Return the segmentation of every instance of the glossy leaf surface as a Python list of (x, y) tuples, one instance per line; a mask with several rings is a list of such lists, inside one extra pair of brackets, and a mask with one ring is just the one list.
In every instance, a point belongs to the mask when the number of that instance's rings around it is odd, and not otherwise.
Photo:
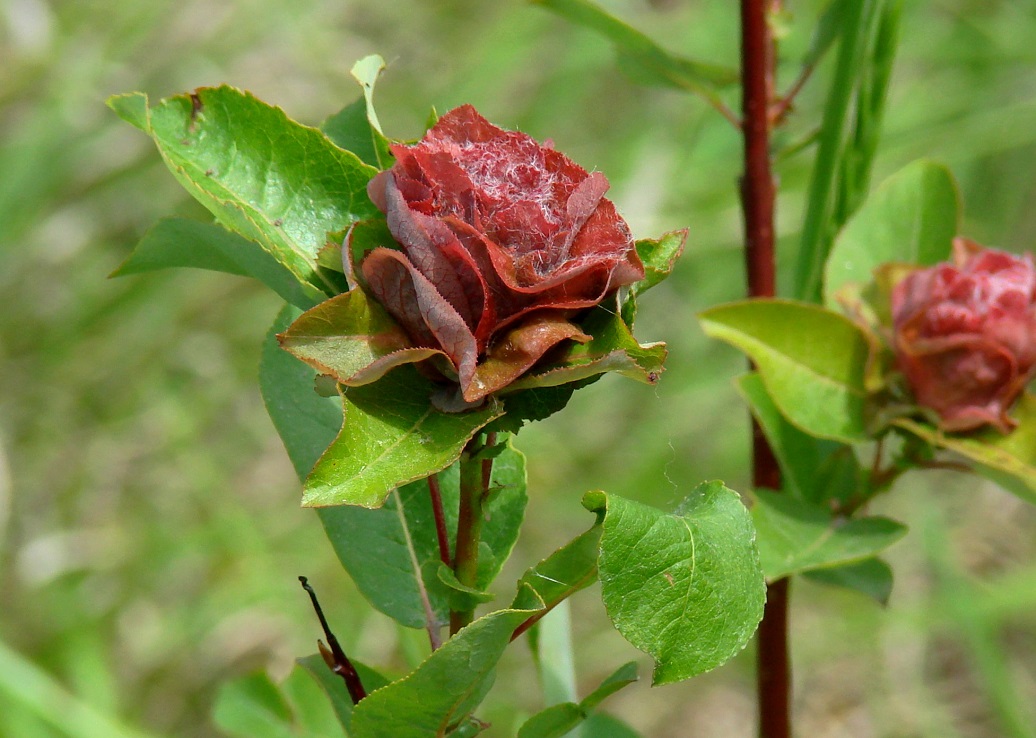
[(171, 97), (148, 109), (147, 98), (139, 93), (112, 98), (108, 104), (120, 115), (152, 137), (168, 167), (184, 188), (212, 213), (222, 225), (262, 247), (300, 281), (332, 295), (338, 290), (318, 269), (316, 257), (325, 244), (329, 233), (341, 231), (357, 220), (373, 216), (377, 212), (366, 193), (366, 183), (377, 171), (336, 146), (320, 131), (292, 121), (280, 109), (267, 105), (249, 94), (226, 86), (200, 89), (191, 94)]
[(443, 413), (431, 405), (432, 385), (408, 365), (395, 370), (374, 384), (346, 389), (342, 395), (345, 419), (340, 433), (321, 457), (306, 480), (302, 505), (309, 507), (349, 504), (372, 508), (379, 507), (392, 489), (442, 470), (458, 459), (466, 443), (483, 427), (504, 412), (498, 404), (490, 402), (484, 408), (463, 413)]
[(352, 719), (352, 738), (426, 738), (446, 735), (450, 727), (460, 723), (477, 707), (492, 684), (496, 665), (509, 642), (513, 631), (532, 612), (523, 610), (501, 610), (482, 617), (461, 630), (406, 677), (372, 693), (355, 707)]
[(601, 492), (587, 493), (583, 505), (605, 515), (599, 562), (603, 602), (614, 625), (631, 644), (651, 654), (656, 662), (652, 683), (665, 684), (694, 676), (724, 663), (744, 647), (761, 618), (765, 592), (750, 516), (737, 494), (717, 482), (705, 482), (694, 490), (675, 515)]

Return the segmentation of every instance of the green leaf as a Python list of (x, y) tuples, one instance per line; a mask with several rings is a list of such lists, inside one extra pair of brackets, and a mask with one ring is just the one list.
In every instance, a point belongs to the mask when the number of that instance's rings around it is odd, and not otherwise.
[(300, 479), (304, 480), (325, 450), (334, 439), (342, 425), (341, 399), (323, 397), (316, 392), (314, 386), (315, 372), (308, 366), (280, 348), (276, 335), (287, 328), (299, 315), (301, 311), (286, 305), (278, 314), (263, 343), (259, 372), (260, 390), (268, 412)]
[(111, 276), (123, 276), (176, 267), (199, 268), (255, 278), (270, 287), (289, 303), (304, 308), (309, 308), (325, 298), (324, 293), (309, 284), (300, 282), (292, 272), (261, 246), (218, 225), (181, 218), (170, 217), (159, 220), (144, 236), (133, 252)]
[(636, 249), (645, 269), (645, 278), (631, 286), (633, 294), (639, 294), (651, 288), (667, 278), (674, 268), (676, 260), (683, 252), (688, 231), (686, 229), (665, 234), (657, 240), (645, 239), (636, 242)]
[[(495, 598), (491, 593), (472, 587), (466, 586), (460, 582), (451, 568), (441, 562), (430, 561), (426, 563), (423, 572), (425, 580), (429, 580), (429, 573), (447, 588), (447, 597), (451, 611), (464, 611), (473, 610), (480, 605), (491, 601)], [(479, 565), (486, 559), (480, 552)]]
[(859, 592), (873, 599), (883, 606), (887, 606), (892, 591), (894, 578), (891, 567), (883, 560), (876, 558), (869, 558), (862, 561), (833, 567), (813, 570), (803, 573), (806, 578), (825, 585), (839, 587)]
[(788, 301), (759, 299), (720, 305), (698, 315), (705, 334), (725, 341), (745, 352), (755, 363), (767, 391), (781, 412), (790, 422), (811, 435), (846, 442), (866, 440), (864, 371), (868, 352), (866, 340), (861, 330), (844, 316), (812, 305)]
[(748, 405), (761, 427), (780, 465), (784, 485), (789, 492), (800, 499), (815, 500), (821, 496), (816, 472), (825, 459), (839, 444), (816, 438), (800, 430), (785, 419), (768, 393), (758, 373), (752, 372), (743, 375), (735, 380), (736, 388)]
[(598, 519), (594, 526), (526, 571), (518, 583), (518, 593), (512, 607), (518, 608), (525, 603), (524, 597), (534, 593), (536, 602), (540, 603), (548, 610), (566, 598), (596, 581), (598, 573), (598, 557), (602, 533), (603, 510), (598, 512)]
[(710, 670), (730, 659), (744, 647), (762, 617), (765, 589), (750, 517), (737, 494), (716, 481), (699, 484), (674, 515), (600, 491), (586, 494), (582, 503), (590, 510), (605, 513), (599, 560), (599, 573), (605, 607), (616, 629), (636, 647), (652, 655), (656, 662), (653, 684), (663, 684), (685, 679)]
[[(566, 702), (551, 706), (529, 718), (518, 731), (517, 738), (561, 738), (589, 718), (591, 711), (595, 708), (606, 698), (626, 686), (638, 680), (636, 662), (631, 662), (622, 666), (605, 680), (598, 688), (579, 703)], [(598, 733), (591, 732), (586, 735), (597, 737)]]
[(349, 506), (322, 508), (318, 512), (326, 533), (338, 558), (363, 595), (373, 607), (407, 627), (424, 628), (431, 622), (434, 627), (447, 621), (449, 612), (448, 590), (423, 575), (423, 567), (439, 558), (429, 491), (422, 480), (392, 492), (382, 508), (371, 510)]
[(441, 352), (435, 349), (412, 347), (409, 337), (383, 308), (360, 288), (355, 289), (326, 301), (306, 312), (278, 337), (283, 348), (324, 374), (332, 375), (338, 382), (350, 386), (359, 386), (379, 380), (390, 370), (403, 364), (421, 361)]
[(257, 673), (221, 685), (217, 694), (213, 714), (216, 723), (223, 732), (235, 736), (257, 737), (290, 735), (288, 726), (292, 719), (292, 708), (271, 680), (265, 674)]
[(563, 409), (567, 404), (575, 390), (593, 383), (604, 375), (596, 375), (585, 380), (556, 386), (525, 390), (503, 395), (500, 399), (505, 407), (505, 414), (487, 427), (486, 431), (517, 433), (525, 423), (544, 419)]
[[(336, 553), (364, 596), (375, 608), (408, 627), (425, 628), (428, 622), (445, 623), (449, 615), (451, 589), (438, 579), (439, 548), (427, 481), (423, 479), (406, 485), (391, 495), (384, 506), (374, 511), (345, 505), (319, 510), (322, 523)], [(489, 519), (484, 523), (477, 588), (482, 591), (495, 579), (517, 540), (527, 501), (525, 458), (509, 444), (494, 463), (491, 485), (494, 490), (483, 508)], [(453, 551), (459, 501), (459, 472), (454, 465), (438, 476), (450, 546)], [(433, 576), (425, 576), (424, 569), (430, 565)]]
[(265, 673), (259, 673), (243, 677), (224, 684), (219, 688), (213, 710), (214, 721), (223, 733), (236, 738), (345, 738), (345, 733), (331, 704), (319, 686), (297, 666), (285, 682), (279, 685), (273, 683)]
[(517, 738), (561, 738), (584, 722), (587, 716), (577, 703), (570, 702), (563, 702), (549, 707), (531, 716), (520, 728), (517, 734)]
[(148, 119), (148, 99), (146, 93), (134, 92), (110, 96), (106, 102), (107, 106), (115, 112), (121, 118), (135, 127), (145, 132), (149, 131), (150, 125)]
[(893, 424), (906, 430), (936, 446), (959, 454), (977, 465), (976, 470), (1027, 502), (1036, 503), (1036, 395), (1027, 392), (1023, 394), (1010, 414), (1018, 423), (1018, 427), (1008, 434), (1003, 434), (991, 428), (968, 434), (947, 434), (930, 425), (907, 418), (896, 420)]
[(495, 667), (507, 645), (515, 628), (533, 613), (527, 610), (501, 610), (482, 617), (464, 628), (431, 655), (410, 675), (370, 694), (355, 707), (352, 720), (352, 738), (425, 738), (445, 735), (450, 726), (461, 723), (482, 700), (492, 683)]
[[(171, 172), (190, 193), (232, 231), (258, 244), (300, 281), (333, 295), (338, 291), (336, 284), (318, 270), (317, 255), (326, 243), (328, 233), (342, 231), (352, 223), (378, 213), (366, 194), (366, 183), (377, 171), (361, 162), (354, 154), (341, 150), (319, 131), (291, 121), (280, 109), (269, 106), (249, 94), (226, 87), (202, 89), (162, 101), (150, 109), (145, 130), (152, 137)], [(136, 125), (140, 123), (138, 99), (115, 98), (113, 108)]]
[(320, 124), (319, 129), (339, 148), (352, 152), (364, 163), (380, 169), (378, 155), (374, 142), (377, 132), (373, 131), (367, 118), (365, 101), (362, 96), (326, 119)]
[(466, 443), (485, 425), (503, 413), (502, 407), (492, 401), (481, 409), (460, 413), (444, 413), (433, 407), (430, 398), (434, 389), (430, 381), (425, 379), (409, 366), (402, 366), (373, 384), (345, 389), (343, 393), (344, 419), (342, 430), (318, 461), (306, 481), (302, 505), (309, 507), (349, 504), (372, 508), (379, 507), (392, 489), (442, 470), (458, 459)]
[(168, 217), (160, 220), (149, 229), (131, 254), (110, 276), (125, 276), (170, 268), (191, 267), (248, 277), (247, 269), (232, 256), (236, 250), (248, 249), (257, 245), (215, 224), (174, 217)]
[(837, 237), (825, 267), (825, 304), (833, 308), (838, 308), (837, 293), (847, 283), (866, 284), (872, 280), (874, 269), (886, 262), (903, 262), (927, 266), (949, 258), (954, 237), (959, 231), (959, 193), (953, 176), (944, 166), (923, 159), (907, 166), (882, 183), (860, 208)]
[(592, 692), (579, 703), (584, 710), (591, 710), (597, 707), (603, 700), (629, 685), (639, 680), (638, 671), (636, 662), (628, 662), (620, 667), (608, 677)]
[(622, 318), (615, 310), (601, 305), (592, 309), (579, 325), (581, 329), (592, 337), (590, 342), (582, 344), (571, 342), (555, 361), (546, 368), (525, 375), (503, 389), (504, 394), (532, 388), (551, 387), (581, 381), (609, 372), (616, 372), (647, 384), (656, 384), (659, 378), (667, 352), (664, 343), (639, 344)]
[(620, 57), (620, 68), (637, 83), (693, 92), (711, 100), (718, 100), (717, 88), (737, 83), (739, 76), (736, 70), (696, 61), (669, 53), (644, 34), (634, 29), (587, 0), (531, 0), (533, 4), (540, 5), (576, 24), (595, 31), (611, 41)]
[(386, 65), (382, 57), (376, 54), (367, 56), (356, 62), (351, 70), (351, 75), (361, 86), (365, 103), (366, 116), (369, 126), (373, 149), (377, 160), (376, 165), (379, 169), (387, 169), (392, 165), (393, 157), (389, 148), (389, 141), (384, 135), (374, 107), (373, 96), (374, 88), (377, 80)]
[(741, 376), (735, 381), (735, 385), (758, 421), (780, 465), (782, 476), (783, 490), (801, 499), (820, 504), (833, 499), (844, 499), (856, 492), (863, 483), (865, 474), (851, 446), (810, 436), (787, 421), (769, 395), (758, 373), (753, 372)]
[(373, 103), (373, 90), (378, 77), (385, 67), (384, 59), (377, 55), (371, 55), (360, 60), (352, 67), (351, 74), (363, 89), (363, 96), (323, 122), (320, 128), (331, 141), (341, 148), (352, 152), (365, 163), (378, 169), (388, 169), (393, 161), (389, 140), (383, 134)]
[[(319, 654), (314, 654), (297, 660), (297, 664), (304, 669), (320, 686), (330, 701), (340, 724), (348, 732), (354, 705), (344, 682), (340, 676), (332, 672)], [(389, 680), (370, 668), (350, 658), (356, 670), (365, 691), (369, 693), (388, 684)]]
[(762, 567), (768, 581), (808, 571), (861, 561), (872, 557), (892, 545), (907, 533), (906, 526), (885, 517), (868, 517), (846, 520), (835, 517), (822, 507), (794, 499), (788, 495), (756, 489), (752, 494), (754, 504), (751, 512), (757, 535), (757, 541)]

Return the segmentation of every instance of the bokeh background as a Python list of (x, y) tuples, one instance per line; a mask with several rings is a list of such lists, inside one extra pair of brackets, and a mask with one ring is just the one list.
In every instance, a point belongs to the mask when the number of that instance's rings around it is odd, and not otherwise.
[[(387, 0), (181, 0), (0, 0), (0, 737), (105, 736), (97, 716), (147, 736), (217, 736), (209, 715), (220, 682), (258, 668), (283, 677), (295, 657), (313, 652), (318, 630), (295, 576), (311, 577), (346, 648), (364, 661), (403, 668), (419, 642), (370, 609), (341, 572), (313, 512), (298, 509), (299, 487), (260, 400), (256, 375), (260, 340), (278, 308), (278, 298), (254, 283), (225, 275), (188, 271), (106, 280), (152, 222), (169, 213), (205, 217), (169, 176), (145, 136), (121, 122), (102, 103), (109, 94), (142, 89), (155, 97), (228, 81), (314, 124), (357, 96), (347, 70), (364, 54), (380, 52), (390, 63), (377, 92), (381, 121), (393, 137), (417, 136), (429, 109), (471, 102), (493, 121), (546, 139), (613, 182), (612, 196), (639, 237), (688, 226), (689, 247), (673, 278), (643, 303), (638, 335), (670, 342), (669, 370), (657, 389), (610, 377), (581, 392), (563, 414), (522, 431), (518, 444), (529, 456), (531, 500), (526, 527), (508, 572), (516, 574), (591, 523), (578, 499), (595, 486), (666, 508), (705, 477), (747, 486), (747, 419), (729, 381), (744, 365), (735, 351), (703, 339), (694, 312), (743, 294), (736, 184), (740, 166), (739, 140), (729, 125), (696, 98), (636, 86), (623, 76), (606, 41), (522, 2)], [(898, 578), (887, 610), (854, 593), (796, 583), (792, 615), (796, 704), (800, 736), (976, 737), (1036, 735), (1036, 512), (986, 482), (946, 472), (907, 476), (875, 509), (910, 523), (912, 533), (889, 553)], [(875, 181), (920, 156), (946, 162), (961, 181), (968, 236), (1015, 250), (1031, 249), (1036, 236), (1036, 6), (1031, 0), (910, 0)], [(650, 737), (752, 735), (752, 647), (730, 665), (681, 685), (651, 689), (647, 679), (612, 698), (607, 707)], [(737, 59), (737, 5), (729, 0), (612, 0), (604, 5), (677, 52), (733, 65)], [(592, 589), (573, 601), (579, 682), (588, 689), (624, 660), (647, 661), (612, 631)], [(515, 721), (542, 706), (528, 651), (516, 648), (484, 713), (495, 723), (490, 735), (512, 735)], [(781, 162), (781, 266), (792, 264), (812, 151)], [(781, 78), (793, 80), (821, 1), (788, 1)], [(830, 71), (825, 65), (802, 95), (781, 144), (806, 135), (817, 125)]]

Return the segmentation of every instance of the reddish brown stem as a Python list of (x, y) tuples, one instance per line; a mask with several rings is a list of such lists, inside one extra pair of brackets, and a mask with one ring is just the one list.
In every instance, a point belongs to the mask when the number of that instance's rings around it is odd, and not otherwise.
[(449, 546), (449, 541), (444, 512), (440, 486), (438, 481), (437, 474), (432, 474), (427, 478), (435, 525), (440, 556), (442, 562), (452, 568)]
[(758, 643), (757, 674), (758, 703), (760, 718), (760, 737), (765, 738), (791, 738), (791, 723), (789, 706), (790, 686), (790, 662), (788, 648), (787, 630), (788, 600), (790, 579), (784, 578), (771, 583), (767, 589), (767, 601), (757, 635)]
[[(774, 65), (776, 53), (767, 15), (778, 6), (778, 0), (741, 0), (743, 129), (745, 172), (740, 184), (745, 226), (745, 253), (748, 293), (750, 297), (773, 297), (776, 291), (775, 226), (775, 189), (770, 151), (771, 110), (774, 98)], [(757, 682), (760, 738), (790, 738), (790, 671), (787, 636), (787, 603), (788, 579), (773, 582), (768, 588), (767, 601), (758, 633), (758, 663)], [(752, 421), (753, 483), (758, 487), (780, 490), (780, 474), (776, 459), (759, 425)]]
[(745, 222), (747, 279), (749, 295), (755, 297), (769, 297), (775, 294), (774, 213), (775, 207), (775, 187), (771, 169), (769, 112), (772, 95), (772, 40), (767, 18), (768, 0), (741, 0), (742, 20), (742, 63), (743, 128), (745, 172), (741, 182), (742, 202)]

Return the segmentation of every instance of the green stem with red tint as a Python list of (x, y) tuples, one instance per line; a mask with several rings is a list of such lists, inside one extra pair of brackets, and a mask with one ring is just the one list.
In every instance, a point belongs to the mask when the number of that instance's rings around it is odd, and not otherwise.
[[(460, 463), (459, 503), (456, 542), (453, 560), (453, 569), (459, 584), (476, 589), (477, 583), (479, 545), (484, 514), (483, 507), (488, 492), (492, 469), (492, 459), (478, 459), (479, 452), (495, 439), (490, 438), (484, 444), (480, 435), (470, 441), (461, 456)], [(474, 609), (450, 612), (450, 632), (452, 636), (474, 619)]]

